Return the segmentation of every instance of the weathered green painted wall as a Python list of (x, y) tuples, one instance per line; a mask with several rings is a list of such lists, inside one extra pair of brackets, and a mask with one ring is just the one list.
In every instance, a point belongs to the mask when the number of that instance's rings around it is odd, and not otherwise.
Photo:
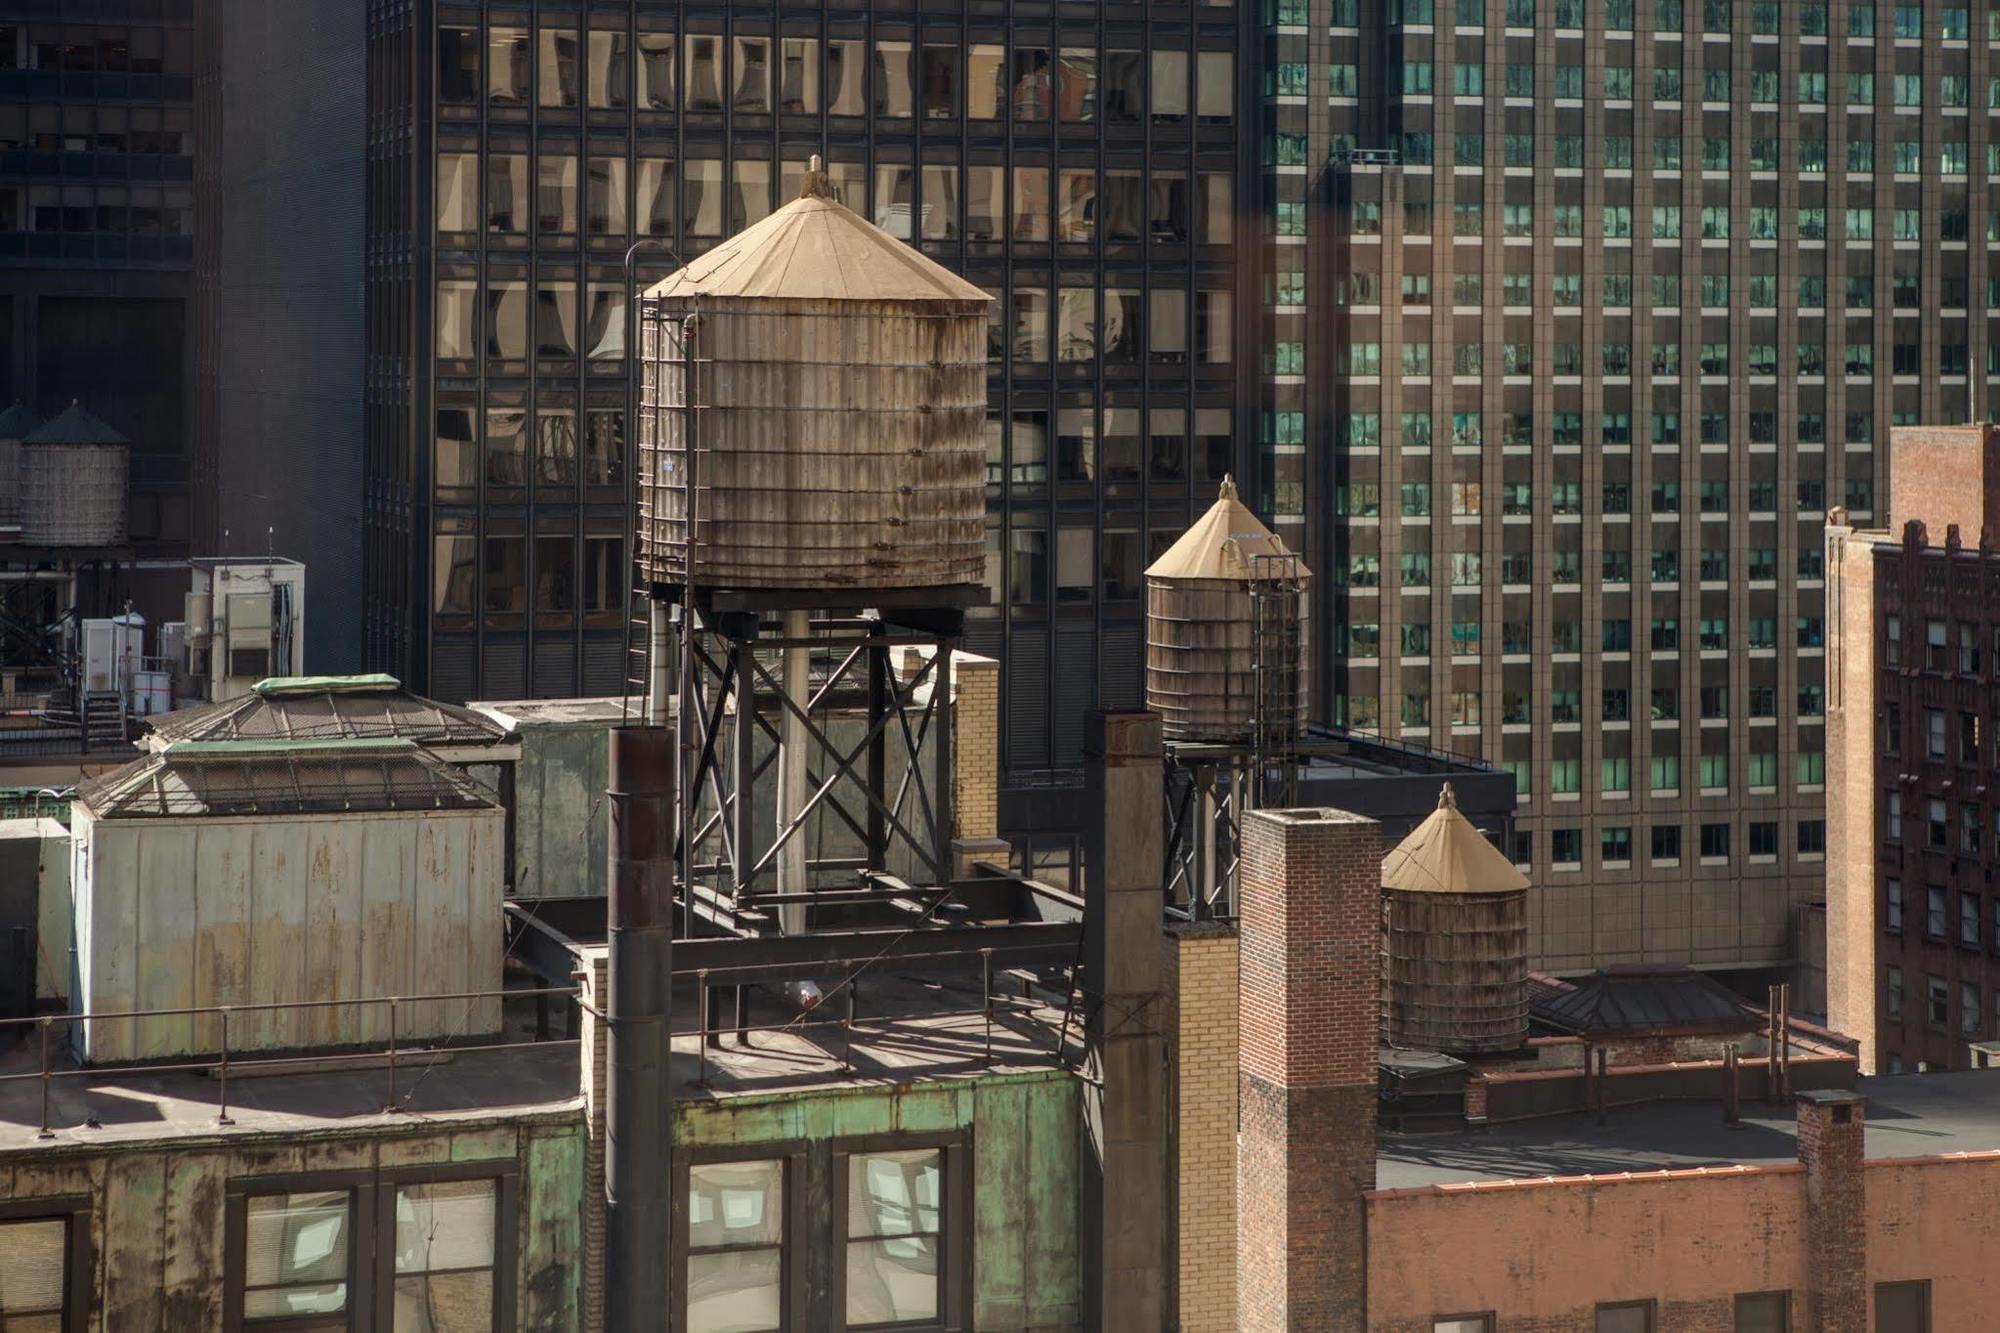
[(585, 1130), (580, 1113), (483, 1127), (441, 1126), (422, 1133), (362, 1133), (303, 1135), (282, 1140), (197, 1137), (124, 1146), (42, 1148), (0, 1154), (0, 1200), (85, 1196), (90, 1200), (93, 1264), (89, 1285), (90, 1327), (103, 1333), (199, 1333), (224, 1327), (225, 1191), (230, 1179), (307, 1172), (367, 1171), (429, 1163), (515, 1162), (519, 1173), (517, 1328), (538, 1333), (569, 1333), (580, 1328)]
[(973, 1174), (972, 1289), (974, 1328), (982, 1332), (1075, 1329), (1079, 1310), (1078, 1213), (1080, 1130), (1079, 1083), (1065, 1070), (942, 1082), (845, 1088), (676, 1104), (674, 1145), (676, 1152), (790, 1141), (817, 1143), (857, 1136), (965, 1132), (969, 1137)]

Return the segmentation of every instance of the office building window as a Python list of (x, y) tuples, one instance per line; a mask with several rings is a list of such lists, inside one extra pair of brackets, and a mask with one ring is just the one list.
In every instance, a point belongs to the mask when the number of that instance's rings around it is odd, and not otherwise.
[(1927, 1280), (1877, 1283), (1875, 1289), (1875, 1327), (1878, 1333), (1930, 1333), (1930, 1284)]
[(1926, 975), (1925, 1013), (1926, 1021), (1931, 1028), (1941, 1031), (1945, 1029), (1948, 1022), (1949, 994), (1946, 979), (1933, 975)]
[(1488, 1314), (1460, 1315), (1433, 1319), (1431, 1333), (1493, 1333), (1494, 1315)]
[(1735, 1297), (1734, 1333), (1788, 1333), (1790, 1327), (1789, 1308), (1789, 1292), (1742, 1293)]
[(689, 1165), (686, 1226), (687, 1270), (685, 1293), (687, 1333), (716, 1333), (720, 1330), (776, 1330), (785, 1326), (786, 1160), (774, 1159)]

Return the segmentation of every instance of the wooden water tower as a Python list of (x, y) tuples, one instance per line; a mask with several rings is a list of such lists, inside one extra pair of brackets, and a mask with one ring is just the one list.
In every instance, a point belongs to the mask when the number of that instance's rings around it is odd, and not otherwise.
[[(798, 199), (652, 286), (642, 302), (637, 566), (645, 592), (677, 621), (676, 704), (683, 766), (676, 789), (687, 909), (726, 931), (803, 930), (817, 890), (888, 885), (893, 865), (918, 884), (949, 884), (953, 873), (951, 663), (967, 607), (985, 601), (986, 293), (834, 201), (815, 158)], [(859, 856), (828, 856), (808, 847), (808, 818), (854, 833)], [(826, 711), (844, 702), (866, 714), (857, 742), (834, 742)], [(759, 812), (757, 783), (776, 755), (776, 796)]]
[(1385, 949), (1382, 1036), (1386, 1045), (1458, 1055), (1519, 1050), (1529, 1033), (1527, 880), (1511, 862), (1458, 811), (1450, 784), (1442, 786), (1438, 809), (1383, 859), (1382, 868)]

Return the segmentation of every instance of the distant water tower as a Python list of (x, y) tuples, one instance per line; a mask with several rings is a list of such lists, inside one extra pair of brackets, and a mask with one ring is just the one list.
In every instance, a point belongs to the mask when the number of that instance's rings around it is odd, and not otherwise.
[(1382, 860), (1385, 944), (1382, 1036), (1392, 1046), (1456, 1054), (1514, 1051), (1526, 1042), (1528, 1027), (1527, 880), (1503, 854), (1458, 811), (1450, 784), (1445, 784), (1436, 811)]
[(23, 439), (41, 427), (42, 419), (17, 402), (0, 414), (0, 529), (15, 529), (21, 522), (21, 470), (20, 463)]
[(128, 439), (74, 402), (69, 408), (22, 439), (20, 458), (22, 543), (32, 547), (79, 548), (119, 546), (125, 541), (130, 447)]
[(1212, 745), (1259, 745), (1281, 750), (1296, 740), (1304, 719), (1309, 682), (1306, 658), (1308, 569), (1238, 498), (1234, 481), (1225, 480), (1216, 503), (1147, 569), (1146, 706), (1161, 716), (1166, 739)]

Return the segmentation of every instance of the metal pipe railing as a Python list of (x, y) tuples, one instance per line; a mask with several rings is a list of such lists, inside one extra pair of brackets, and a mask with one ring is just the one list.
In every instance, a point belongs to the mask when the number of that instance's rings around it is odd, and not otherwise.
[[(431, 1054), (447, 1051), (495, 1051), (577, 1043), (574, 1038), (561, 1041), (461, 1042), (454, 1034), (437, 1043), (415, 1048), (399, 1044), (397, 1015), (401, 1004), (520, 999), (557, 995), (569, 997), (588, 1010), (580, 987), (546, 987), (398, 996), (204, 1006), (0, 1019), (0, 1039), (11, 1031), (32, 1027), (39, 1030), (39, 1066), (33, 1071), (0, 1075), (0, 1085), (33, 1079), (40, 1082), (40, 1104), (37, 1140), (54, 1138), (51, 1122), (53, 1082), (61, 1078), (113, 1079), (117, 1077), (183, 1072), (212, 1074), (218, 1083), (216, 1124), (227, 1127), (237, 1123), (230, 1113), (229, 1092), (231, 1074), (271, 1066), (296, 1066), (304, 1062), (327, 1070), (388, 1057), (389, 1095), (384, 1112), (403, 1111), (397, 1093), (397, 1072), (401, 1058), (412, 1053)], [(213, 1060), (125, 1061), (67, 1069), (56, 1068), (51, 1039), (55, 1026), (187, 1017), (211, 1017), (219, 1020), (220, 1049)], [(380, 1048), (242, 1058), (231, 1045), (231, 1015), (366, 1006), (388, 1006), (389, 1022), (386, 1046)]]

